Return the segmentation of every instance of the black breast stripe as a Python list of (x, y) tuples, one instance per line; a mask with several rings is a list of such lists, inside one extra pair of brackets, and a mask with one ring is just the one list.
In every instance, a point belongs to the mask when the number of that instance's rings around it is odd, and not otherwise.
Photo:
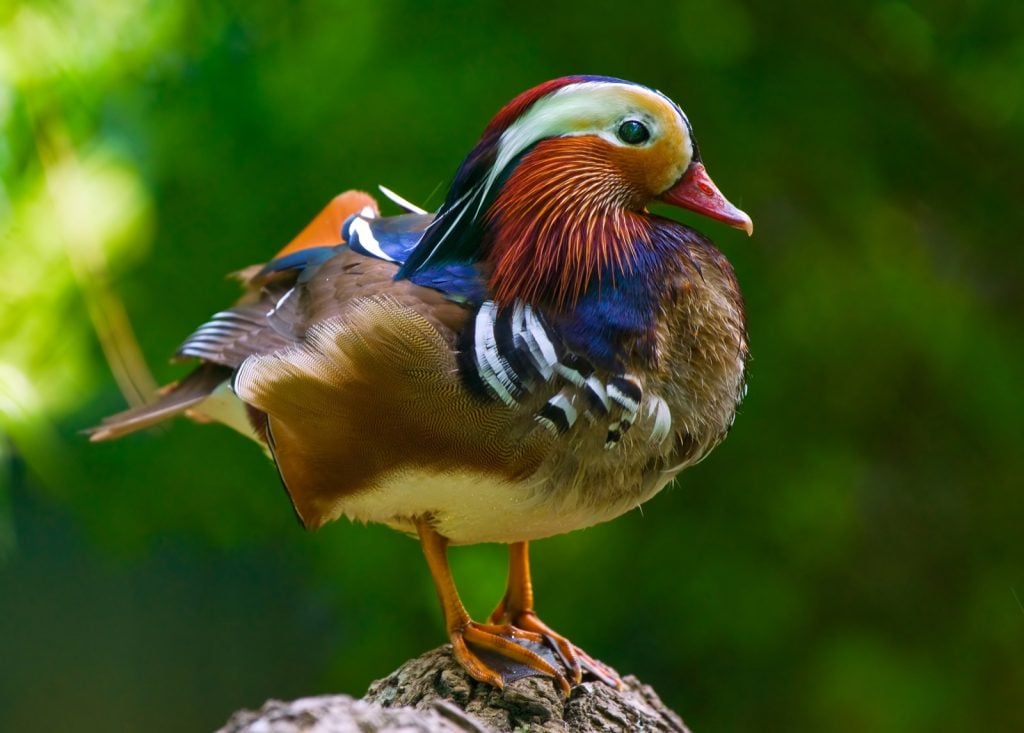
[(518, 301), (510, 307), (500, 307), (492, 301), (485, 301), (460, 335), (458, 346), (458, 363), (465, 382), (472, 391), (484, 398), (498, 400), (511, 407), (521, 404), (523, 399), (540, 391), (563, 385), (538, 411), (534, 419), (557, 435), (570, 431), (581, 413), (592, 423), (601, 417), (609, 420), (606, 447), (614, 447), (636, 419), (643, 395), (639, 380), (629, 375), (618, 375), (605, 382), (595, 372), (595, 367), (586, 357), (567, 349), (556, 331), (547, 324), (543, 316), (529, 305)]

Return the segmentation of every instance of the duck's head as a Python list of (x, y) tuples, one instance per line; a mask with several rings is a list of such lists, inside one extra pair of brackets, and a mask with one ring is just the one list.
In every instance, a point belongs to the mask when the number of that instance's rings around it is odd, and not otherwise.
[[(659, 92), (635, 83), (606, 77), (578, 76), (551, 80), (517, 96), (491, 120), (480, 141), (461, 164), (442, 207), (404, 271), (411, 272), (433, 262), (490, 260), (493, 265), (492, 285), (498, 294), (537, 300), (543, 289), (562, 306), (574, 299), (590, 280), (615, 263), (625, 266), (653, 220), (645, 214), (648, 203), (659, 201), (699, 213), (752, 234), (752, 219), (723, 196), (706, 172), (688, 119), (679, 106)], [(557, 284), (544, 275), (557, 275)]]

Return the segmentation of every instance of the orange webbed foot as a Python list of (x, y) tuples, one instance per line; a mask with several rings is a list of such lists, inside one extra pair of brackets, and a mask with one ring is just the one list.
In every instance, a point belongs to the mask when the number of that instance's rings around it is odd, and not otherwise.
[[(546, 641), (542, 635), (508, 625), (483, 624), (467, 620), (449, 633), (455, 657), (474, 679), (503, 689), (505, 682), (533, 673), (551, 677), (565, 695), (569, 695), (571, 689), (567, 678), (538, 652), (527, 647), (532, 646), (540, 651)], [(481, 654), (494, 660), (485, 662)]]
[(568, 673), (568, 678), (574, 686), (582, 681), (584, 673), (615, 689), (623, 689), (623, 684), (619, 676), (614, 670), (593, 658), (562, 635), (556, 632), (546, 624), (531, 610), (522, 610), (509, 614), (504, 599), (490, 616), (490, 624), (499, 624), (515, 629), (519, 634), (528, 633), (531, 637), (541, 639), (543, 643), (555, 653)]
[(548, 653), (545, 640), (542, 634), (508, 624), (481, 624), (471, 619), (458, 596), (447, 560), (448, 540), (431, 528), (427, 520), (419, 520), (417, 527), (425, 557), (430, 568), (444, 613), (445, 621), (455, 658), (474, 679), (501, 689), (507, 681), (534, 674), (550, 676), (567, 697), (571, 689), (567, 679), (557, 668), (558, 661), (552, 654), (548, 660), (544, 655)]

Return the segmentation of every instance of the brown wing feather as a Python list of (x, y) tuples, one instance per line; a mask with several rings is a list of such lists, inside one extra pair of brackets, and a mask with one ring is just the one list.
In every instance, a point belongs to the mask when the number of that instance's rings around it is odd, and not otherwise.
[(535, 471), (551, 448), (551, 435), (517, 412), (475, 399), (461, 384), (451, 344), (452, 330), (436, 324), (452, 315), (443, 308), (433, 309), (421, 300), (406, 305), (420, 287), (399, 282), (389, 295), (348, 300), (346, 311), (311, 328), (303, 344), (283, 352), (247, 359), (237, 373), (234, 386), (240, 398), (268, 414), (271, 446), (283, 480), (298, 513), (307, 526), (317, 527), (341, 514), (345, 496), (374, 489), (382, 480), (408, 467), (445, 472), (454, 464), (514, 481)]
[(96, 442), (113, 439), (154, 425), (182, 413), (206, 399), (213, 390), (230, 378), (233, 369), (219, 365), (208, 363), (202, 365), (178, 382), (165, 387), (154, 402), (124, 411), (104, 419), (101, 425), (86, 431), (91, 441)]
[(394, 263), (368, 257), (349, 250), (344, 250), (324, 264), (317, 276), (303, 285), (300, 309), (304, 317), (303, 330), (308, 326), (347, 314), (353, 303), (359, 299), (384, 294), (393, 302), (413, 310), (438, 329), (439, 333), (452, 344), (469, 314), (466, 308), (452, 301), (438, 291), (416, 285), (407, 280), (394, 280), (398, 266)]
[(177, 361), (195, 358), (236, 368), (251, 354), (269, 353), (294, 344), (300, 339), (303, 329), (299, 325), (302, 320), (299, 310), (297, 290), (290, 287), (263, 288), (259, 300), (240, 304), (216, 314), (198, 329), (179, 347), (173, 358)]
[[(342, 302), (334, 304), (319, 301), (320, 307), (307, 308), (310, 299), (303, 294), (304, 286), (296, 286), (298, 273), (293, 271), (257, 276), (262, 267), (257, 265), (237, 274), (247, 290), (235, 306), (217, 314), (188, 338), (176, 352), (174, 360), (199, 359), (202, 363), (197, 369), (180, 381), (164, 388), (154, 402), (107, 417), (100, 426), (87, 431), (93, 441), (109, 440), (151, 426), (195, 407), (226, 381), (240, 364), (250, 355), (272, 353), (292, 346), (300, 341), (309, 323), (316, 322), (324, 311), (343, 308), (352, 295), (345, 296)], [(349, 216), (368, 207), (377, 212), (377, 204), (369, 195), (359, 191), (347, 191), (334, 198), (277, 256), (288, 254), (306, 248), (341, 242), (340, 224)], [(341, 274), (337, 264), (324, 268), (332, 277)], [(384, 287), (380, 276), (374, 278), (374, 285)], [(252, 421), (258, 425), (258, 416)]]

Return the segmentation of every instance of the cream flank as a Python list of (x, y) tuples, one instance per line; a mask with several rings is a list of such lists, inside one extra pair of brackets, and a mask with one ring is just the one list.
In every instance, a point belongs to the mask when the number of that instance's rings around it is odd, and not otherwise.
[(487, 543), (509, 543), (540, 539), (584, 528), (608, 521), (635, 507), (657, 492), (674, 477), (674, 473), (663, 472), (640, 500), (613, 502), (597, 505), (586, 501), (582, 493), (566, 487), (556, 493), (546, 489), (546, 480), (535, 478), (515, 483), (501, 480), (492, 474), (461, 471), (438, 473), (406, 470), (384, 478), (378, 486), (339, 500), (327, 513), (326, 522), (343, 515), (354, 521), (382, 523), (402, 532), (416, 533), (413, 517), (430, 517), (432, 528), (456, 545)]
[(218, 422), (227, 426), (260, 445), (266, 453), (267, 449), (265, 444), (255, 432), (248, 417), (245, 403), (237, 397), (231, 389), (229, 381), (225, 381), (212, 391), (209, 396), (189, 411), (190, 415), (196, 416), (202, 419)]

